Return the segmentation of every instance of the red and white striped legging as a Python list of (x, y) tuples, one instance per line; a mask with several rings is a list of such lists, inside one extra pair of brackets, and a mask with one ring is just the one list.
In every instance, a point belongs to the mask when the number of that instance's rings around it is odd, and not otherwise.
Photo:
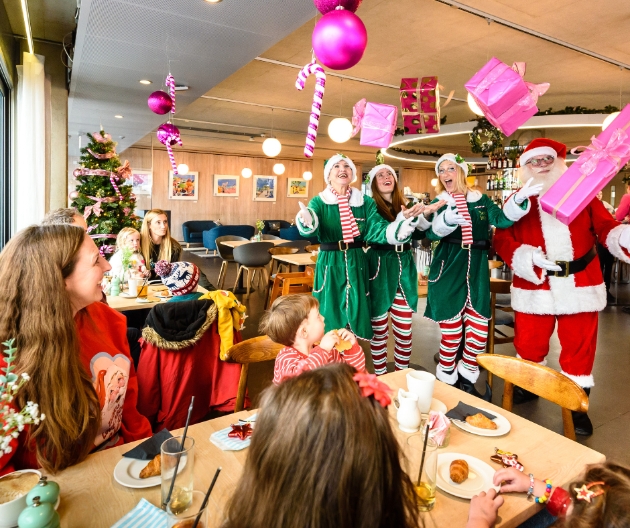
[(372, 327), (374, 335), (371, 341), (371, 352), (376, 375), (382, 375), (387, 373), (387, 343), (389, 334), (388, 329), (388, 314), (391, 314), (392, 326), (394, 337), (394, 349), (395, 369), (400, 370), (408, 367), (412, 348), (412, 316), (413, 312), (399, 289), (396, 294), (393, 304), (389, 310), (383, 315), (372, 319)]
[(470, 304), (467, 304), (463, 313), (451, 320), (439, 323), (442, 335), (440, 345), (440, 366), (444, 374), (449, 375), (453, 374), (456, 366), (455, 361), (465, 327), (465, 342), (462, 366), (469, 374), (466, 378), (476, 381), (479, 371), (476, 356), (485, 351), (488, 332), (488, 321), (475, 311)]

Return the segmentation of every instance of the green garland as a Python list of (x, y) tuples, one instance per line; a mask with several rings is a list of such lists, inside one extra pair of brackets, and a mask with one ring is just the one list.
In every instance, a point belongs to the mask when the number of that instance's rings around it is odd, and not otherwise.
[(437, 151), (425, 151), (413, 149), (408, 150), (396, 147), (392, 147), (387, 150), (389, 150), (406, 154), (409, 154), (421, 156), (428, 156), (438, 158), (442, 155)]
[(537, 112), (539, 113), (534, 114), (537, 116), (548, 115), (557, 115), (580, 114), (608, 114), (619, 111), (619, 107), (608, 105), (603, 109), (591, 109), (584, 107), (579, 106), (573, 107), (568, 106), (561, 110), (555, 111), (550, 108), (546, 110)]

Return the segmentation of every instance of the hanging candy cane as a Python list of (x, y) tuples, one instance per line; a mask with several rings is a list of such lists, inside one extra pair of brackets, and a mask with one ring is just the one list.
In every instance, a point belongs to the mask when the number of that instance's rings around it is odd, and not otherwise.
[(123, 200), (123, 196), (120, 191), (116, 181), (118, 179), (118, 175), (113, 172), (110, 172), (110, 181), (112, 185), (114, 188), (119, 200)]
[(313, 61), (302, 68), (298, 74), (295, 85), (298, 90), (303, 90), (308, 76), (312, 74), (316, 75), (316, 81), (307, 135), (305, 144), (304, 153), (305, 157), (310, 158), (313, 156), (320, 116), (322, 103), (325, 89), (326, 75), (322, 67)]
[(170, 95), (172, 102), (172, 106), (170, 111), (172, 115), (175, 114), (175, 81), (173, 76), (169, 73), (165, 81), (165, 86), (169, 89)]

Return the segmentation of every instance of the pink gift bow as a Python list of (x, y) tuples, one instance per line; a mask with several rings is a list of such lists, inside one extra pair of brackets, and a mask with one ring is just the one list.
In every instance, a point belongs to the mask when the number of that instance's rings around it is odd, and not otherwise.
[(110, 134), (106, 133), (103, 136), (99, 133), (94, 133), (92, 136), (97, 142), (103, 144), (109, 141), (111, 141), (112, 138)]
[(604, 160), (609, 161), (614, 167), (604, 177), (608, 175), (612, 172), (617, 172), (620, 168), (620, 158), (630, 155), (630, 142), (627, 134), (624, 129), (618, 128), (612, 135), (606, 144), (594, 136), (591, 139), (591, 145), (587, 146), (579, 146), (571, 149), (571, 154), (577, 154), (581, 151), (583, 151), (575, 163), (578, 164), (581, 173), (586, 176), (590, 176), (596, 169), (599, 163)]
[(105, 197), (101, 198), (90, 196), (88, 196), (90, 199), (95, 200), (96, 203), (92, 205), (86, 207), (84, 213), (84, 218), (87, 219), (92, 213), (99, 218), (102, 212), (101, 205), (103, 203), (110, 203), (114, 201), (114, 197)]
[(353, 126), (352, 137), (356, 135), (362, 127), (367, 127), (375, 130), (379, 130), (384, 132), (393, 133), (395, 130), (395, 124), (384, 127), (381, 126), (380, 122), (370, 121), (365, 121), (365, 111), (367, 104), (366, 98), (359, 100), (354, 106), (352, 122)]

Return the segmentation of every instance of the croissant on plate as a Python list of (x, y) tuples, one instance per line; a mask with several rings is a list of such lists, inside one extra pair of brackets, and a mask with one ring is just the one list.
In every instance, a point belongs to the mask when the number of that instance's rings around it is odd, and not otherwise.
[(480, 428), (484, 429), (497, 430), (497, 424), (482, 414), (478, 412), (477, 414), (468, 416), (466, 417), (466, 421), (469, 425)]
[(140, 479), (144, 479), (161, 475), (161, 454), (158, 454), (143, 468), (139, 475)]
[(463, 483), (468, 478), (469, 474), (469, 467), (466, 461), (461, 459), (456, 459), (451, 462), (450, 467), (450, 478), (454, 483), (459, 484)]

